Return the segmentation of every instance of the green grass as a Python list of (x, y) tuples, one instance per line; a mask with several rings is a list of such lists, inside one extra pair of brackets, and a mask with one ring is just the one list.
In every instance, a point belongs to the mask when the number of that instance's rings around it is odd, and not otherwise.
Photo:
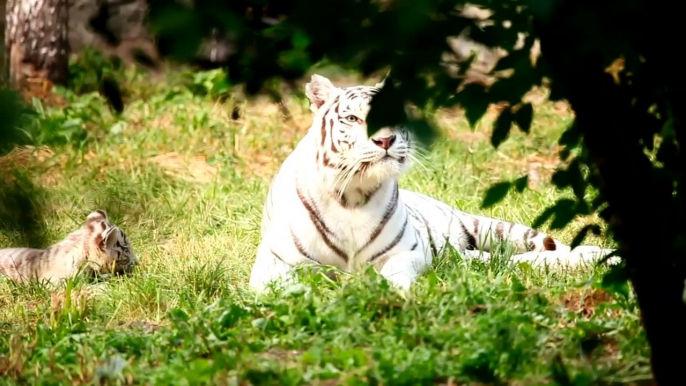
[[(28, 132), (49, 145), (18, 149), (2, 158), (2, 166), (27, 176), (21, 187), (38, 191), (31, 204), (44, 210), (36, 228), (45, 231), (37, 246), (45, 247), (81, 225), (89, 211), (101, 208), (129, 234), (142, 265), (132, 276), (92, 284), (78, 278), (66, 288), (52, 292), (39, 285), (18, 286), (0, 278), (0, 384), (263, 384), (284, 385), (307, 384), (515, 384), (622, 384), (649, 378), (649, 352), (635, 300), (624, 287), (603, 289), (601, 267), (571, 272), (540, 271), (524, 265), (514, 267), (498, 261), (484, 265), (462, 260), (451, 252), (419, 281), (408, 300), (400, 297), (372, 271), (333, 283), (320, 277), (307, 277), (289, 292), (255, 298), (246, 288), (259, 237), (261, 209), (272, 174), (311, 124), (307, 102), (295, 96), (285, 102), (294, 120), (283, 119), (277, 106), (260, 99), (245, 105), (241, 119), (232, 121), (233, 98), (221, 101), (213, 91), (201, 96), (213, 77), (197, 79), (189, 89), (176, 77), (158, 85), (131, 74), (126, 91), (127, 105), (122, 117), (113, 117), (98, 94), (68, 95), (70, 108), (46, 108)], [(436, 119), (444, 135), (427, 152), (428, 160), (400, 182), (402, 186), (431, 195), (467, 211), (530, 224), (545, 207), (572, 193), (556, 191), (548, 181), (556, 160), (556, 141), (573, 117), (545, 102), (535, 106), (536, 115), (530, 136), (515, 131), (497, 151), (489, 145), (491, 115), (473, 131), (458, 111), (441, 112)], [(492, 209), (480, 210), (481, 199), (491, 183), (528, 173), (535, 186), (521, 194), (511, 194)], [(26, 246), (32, 239), (5, 223), (0, 234), (0, 246)], [(568, 244), (588, 219), (576, 219), (568, 229), (551, 233)], [(595, 236), (586, 242), (612, 245)], [(3, 183), (12, 184), (11, 174), (2, 173)]]

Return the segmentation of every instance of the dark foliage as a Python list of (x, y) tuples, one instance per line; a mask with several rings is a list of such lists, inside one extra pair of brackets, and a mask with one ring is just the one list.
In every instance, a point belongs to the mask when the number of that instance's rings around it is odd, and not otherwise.
[[(151, 0), (149, 20), (162, 55), (175, 60), (192, 59), (207, 36), (224, 36), (229, 48), (221, 58), (231, 83), (244, 85), (247, 93), (274, 92), (271, 81), (280, 79), (291, 82), (302, 78), (315, 63), (325, 61), (378, 77), (391, 70), (383, 91), (377, 96), (369, 119), (373, 127), (396, 123), (403, 103), (418, 106), (414, 130), (428, 140), (434, 135), (428, 118), (433, 109), (461, 105), (472, 125), (478, 121), (491, 103), (508, 103), (495, 125), (491, 143), (496, 147), (505, 141), (513, 124), (528, 133), (534, 108), (521, 100), (532, 86), (550, 85), (552, 99), (568, 99), (576, 115), (575, 122), (559, 140), (567, 165), (552, 178), (557, 187), (574, 191), (575, 199), (562, 200), (541, 214), (535, 225), (540, 227), (551, 218), (551, 228), (561, 229), (576, 217), (597, 213), (607, 222), (624, 261), (607, 280), (607, 286), (629, 278), (636, 293), (653, 353), (653, 370), (660, 385), (684, 380), (672, 348), (686, 346), (686, 308), (684, 301), (686, 230), (683, 194), (686, 133), (682, 126), (686, 95), (686, 79), (674, 54), (680, 23), (676, 5), (665, 1), (649, 2), (636, 0), (601, 2), (588, 0), (470, 1), (493, 12), (487, 24), (463, 14), (464, 0), (313, 1), (309, 0), (251, 0), (238, 1), (200, 0), (179, 2)], [(468, 27), (472, 39), (490, 47), (499, 46), (510, 54), (500, 60), (494, 70), (512, 72), (489, 87), (464, 82), (469, 60), (455, 68), (443, 61), (450, 49), (446, 39), (460, 35)], [(483, 206), (494, 205), (515, 187), (520, 192), (525, 186), (520, 179), (496, 184), (487, 194)], [(533, 66), (529, 55), (536, 38), (540, 39), (542, 56)], [(601, 228), (592, 224), (575, 238), (576, 244), (590, 231), (598, 233)], [(562, 362), (556, 363), (554, 373), (564, 380)], [(517, 45), (521, 33), (525, 39)]]
[[(466, 109), (469, 121), (474, 125), (491, 103), (506, 102), (511, 106), (503, 111), (493, 128), (492, 145), (497, 147), (505, 140), (513, 124), (528, 133), (533, 113), (531, 105), (521, 103), (524, 94), (547, 79), (551, 81), (551, 99), (568, 99), (577, 115), (575, 122), (560, 140), (568, 166), (556, 173), (553, 182), (562, 189), (571, 188), (577, 199), (561, 201), (541, 215), (536, 226), (552, 218), (552, 228), (561, 229), (576, 217), (599, 212), (619, 244), (628, 274), (612, 276), (630, 279), (637, 294), (653, 350), (653, 364), (656, 377), (663, 385), (675, 379), (677, 366), (664, 349), (671, 335), (677, 347), (686, 342), (686, 333), (677, 325), (686, 323), (686, 308), (681, 297), (684, 289), (684, 207), (680, 189), (683, 184), (683, 131), (680, 127), (685, 88), (677, 61), (670, 55), (678, 24), (676, 8), (666, 2), (618, 1), (603, 3), (588, 1), (481, 1), (471, 2), (494, 11), (487, 26), (460, 13), (463, 1), (415, 1), (407, 0), (368, 2), (350, 1), (258, 1), (226, 2), (197, 0), (192, 8), (177, 3), (157, 2), (152, 5), (151, 22), (157, 34), (168, 40), (163, 52), (174, 59), (194, 55), (201, 40), (213, 27), (230, 37), (234, 48), (226, 63), (231, 83), (245, 84), (249, 93), (259, 92), (270, 78), (292, 80), (302, 77), (314, 63), (325, 60), (372, 75), (392, 71), (368, 118), (377, 126), (396, 122), (398, 105), (409, 102), (426, 114), (438, 107), (460, 105)], [(458, 35), (469, 27), (471, 38), (490, 47), (500, 46), (510, 53), (495, 66), (497, 71), (512, 69), (514, 74), (486, 88), (476, 84), (462, 84), (468, 63), (462, 63), (458, 72), (448, 71), (442, 57), (449, 48), (445, 38)], [(519, 183), (505, 182), (495, 185), (486, 196), (484, 206), (493, 205)], [(541, 41), (542, 56), (534, 67), (529, 56), (536, 37)], [(264, 11), (284, 16), (278, 24), (265, 23)], [(599, 232), (598, 225), (590, 225), (575, 238), (574, 244), (581, 242), (588, 231)], [(624, 65), (623, 71), (605, 71), (613, 62)], [(522, 46), (515, 49), (519, 33), (526, 34)], [(432, 134), (425, 124), (421, 133)]]

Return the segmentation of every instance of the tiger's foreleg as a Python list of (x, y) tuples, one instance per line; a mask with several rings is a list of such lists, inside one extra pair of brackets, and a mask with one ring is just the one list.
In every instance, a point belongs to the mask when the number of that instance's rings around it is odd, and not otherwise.
[(269, 243), (264, 241), (259, 244), (256, 259), (253, 265), (249, 282), (250, 288), (257, 292), (262, 292), (266, 290), (270, 284), (275, 283), (278, 285), (287, 285), (293, 282), (294, 265), (289, 263), (277, 252), (273, 249)]
[(381, 267), (380, 274), (399, 289), (404, 292), (408, 292), (411, 286), (421, 274), (425, 272), (432, 263), (431, 256), (424, 253), (418, 249), (416, 250), (399, 252), (388, 257)]

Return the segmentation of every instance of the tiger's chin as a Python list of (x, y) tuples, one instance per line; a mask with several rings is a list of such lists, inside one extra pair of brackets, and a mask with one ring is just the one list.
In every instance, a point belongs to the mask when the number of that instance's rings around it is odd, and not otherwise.
[(362, 178), (377, 184), (385, 181), (398, 179), (408, 171), (410, 167), (408, 157), (394, 157), (387, 155), (378, 160), (370, 162), (362, 174)]

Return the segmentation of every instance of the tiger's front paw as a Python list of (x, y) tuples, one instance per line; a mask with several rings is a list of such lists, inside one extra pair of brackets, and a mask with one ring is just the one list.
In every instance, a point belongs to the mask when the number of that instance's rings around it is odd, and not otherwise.
[[(572, 257), (572, 259), (578, 260), (582, 260), (594, 263), (598, 262), (611, 253), (615, 252), (615, 250), (602, 248), (596, 246), (588, 245), (581, 245), (573, 249), (570, 254)], [(613, 265), (620, 262), (620, 256), (611, 256), (605, 263)]]

